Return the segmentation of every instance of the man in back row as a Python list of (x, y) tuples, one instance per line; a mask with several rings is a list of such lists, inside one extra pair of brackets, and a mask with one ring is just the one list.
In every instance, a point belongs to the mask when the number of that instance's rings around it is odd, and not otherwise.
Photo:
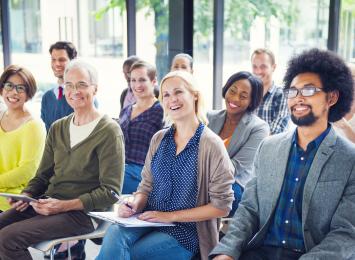
[(329, 122), (335, 122), (344, 116), (350, 109), (353, 96), (353, 83), (350, 71), (344, 62), (332, 52), (312, 49), (290, 60), (284, 80), (285, 84), (285, 95), (288, 99), (288, 105), (293, 123), (297, 126), (296, 130), (266, 138), (260, 145), (254, 161), (255, 178), (247, 184), (241, 201), (226, 234), (218, 246), (210, 253), (214, 260), (249, 259), (255, 260), (334, 259), (355, 259), (355, 146), (347, 140), (337, 135)]
[(253, 74), (257, 76), (262, 80), (264, 89), (262, 102), (256, 111), (258, 116), (269, 124), (271, 134), (275, 134), (283, 132), (287, 129), (289, 118), (289, 114), (287, 108), (287, 103), (285, 98), (283, 92), (282, 88), (276, 86), (273, 81), (273, 73), (276, 68), (275, 56), (270, 50), (261, 48), (255, 50), (251, 56), (252, 70)]
[(63, 77), (65, 68), (69, 61), (77, 57), (77, 51), (74, 45), (70, 42), (63, 41), (59, 41), (50, 46), (49, 52), (51, 56), (51, 67), (53, 71), (54, 75), (57, 79), (57, 86), (49, 90), (44, 94), (42, 98), (41, 109), (41, 117), (45, 124), (47, 132), (54, 121), (59, 119), (72, 113), (73, 109), (69, 105), (64, 97), (63, 84)]

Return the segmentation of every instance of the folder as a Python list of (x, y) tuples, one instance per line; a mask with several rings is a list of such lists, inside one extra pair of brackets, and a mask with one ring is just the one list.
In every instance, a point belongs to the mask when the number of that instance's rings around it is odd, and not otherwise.
[(171, 223), (151, 222), (145, 221), (138, 219), (139, 214), (132, 215), (132, 216), (127, 218), (119, 217), (118, 217), (116, 212), (89, 212), (88, 215), (92, 217), (104, 220), (109, 222), (127, 227), (152, 227), (171, 226), (175, 226), (175, 224)]

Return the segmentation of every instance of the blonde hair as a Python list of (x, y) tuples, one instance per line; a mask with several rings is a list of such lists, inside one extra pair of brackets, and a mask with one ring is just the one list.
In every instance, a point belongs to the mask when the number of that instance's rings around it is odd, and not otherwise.
[[(208, 123), (208, 119), (207, 119), (204, 107), (204, 102), (202, 94), (198, 87), (198, 86), (194, 78), (191, 73), (186, 72), (181, 70), (179, 71), (173, 71), (168, 73), (161, 81), (159, 89), (160, 89), (159, 98), (159, 100), (162, 104), (163, 100), (162, 93), (162, 88), (165, 81), (170, 78), (177, 78), (181, 79), (184, 83), (185, 88), (191, 93), (195, 95), (196, 95), (197, 99), (195, 102), (195, 113), (199, 121), (205, 124), (206, 126)], [(167, 122), (172, 121), (168, 116), (166, 112), (167, 111), (164, 111), (164, 115), (165, 119)]]

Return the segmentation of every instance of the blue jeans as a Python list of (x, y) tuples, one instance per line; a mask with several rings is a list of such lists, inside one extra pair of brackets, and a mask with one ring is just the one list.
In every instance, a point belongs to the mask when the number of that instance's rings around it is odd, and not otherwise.
[(229, 214), (228, 217), (233, 217), (236, 210), (237, 210), (239, 203), (241, 200), (242, 195), (244, 190), (245, 189), (236, 182), (232, 185), (232, 188), (234, 192), (234, 200), (232, 205), (232, 209)]
[(139, 184), (141, 180), (141, 172), (143, 168), (143, 166), (138, 164), (132, 163), (126, 163), (125, 166), (125, 172), (123, 185), (122, 194), (131, 194), (136, 191)]
[(165, 260), (178, 259), (191, 259), (194, 255), (189, 251), (181, 246), (177, 240), (168, 234), (156, 231), (152, 228), (147, 227), (139, 228), (125, 227), (114, 224), (113, 223), (107, 231), (102, 244), (99, 254), (96, 258), (96, 260), (113, 260), (115, 259), (120, 260), (151, 259), (160, 260), (167, 259)]

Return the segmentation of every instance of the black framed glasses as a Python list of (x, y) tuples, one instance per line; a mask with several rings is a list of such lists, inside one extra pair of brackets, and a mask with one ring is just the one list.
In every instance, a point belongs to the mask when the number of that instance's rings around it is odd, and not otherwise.
[(3, 85), (4, 89), (7, 91), (13, 91), (11, 90), (16, 89), (17, 93), (27, 93), (27, 89), (26, 85), (22, 84), (17, 84), (17, 85), (10, 82), (5, 82)]
[(68, 90), (86, 90), (90, 85), (88, 83), (84, 82), (78, 82), (75, 84), (68, 82), (64, 84), (65, 89)]
[(285, 89), (284, 92), (285, 96), (289, 99), (295, 98), (299, 93), (304, 97), (309, 97), (314, 95), (318, 92), (324, 91), (320, 88), (318, 88), (314, 86), (306, 86), (306, 87), (299, 89), (292, 87), (288, 89)]

